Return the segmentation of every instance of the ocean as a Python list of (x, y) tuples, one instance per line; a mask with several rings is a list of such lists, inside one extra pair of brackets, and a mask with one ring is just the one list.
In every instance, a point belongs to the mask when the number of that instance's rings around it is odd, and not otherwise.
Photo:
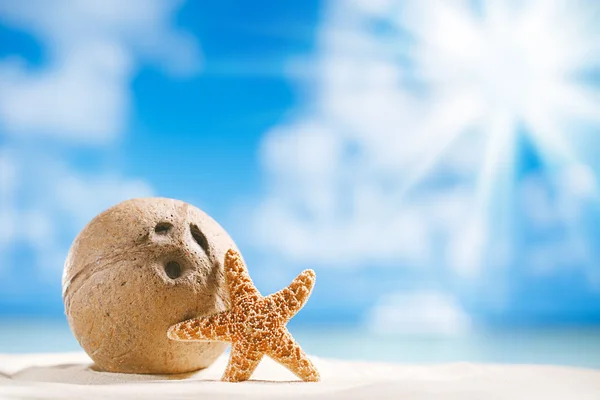
[[(360, 329), (325, 328), (311, 329), (304, 327), (291, 327), (290, 331), (308, 353), (321, 357), (351, 360), (359, 360), (402, 363), (409, 364), (466, 362), (493, 363), (550, 364), (600, 369), (600, 329), (538, 329), (472, 332), (468, 334), (455, 336), (433, 335), (376, 335)], [(65, 322), (53, 320), (0, 320), (0, 353), (48, 353), (82, 351)]]

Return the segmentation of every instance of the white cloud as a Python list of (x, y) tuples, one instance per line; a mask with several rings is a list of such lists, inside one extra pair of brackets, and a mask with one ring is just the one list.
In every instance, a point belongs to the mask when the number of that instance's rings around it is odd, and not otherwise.
[(519, 189), (519, 196), (527, 228), (526, 233), (533, 244), (526, 249), (525, 260), (533, 272), (540, 275), (550, 274), (560, 269), (567, 269), (582, 266), (593, 284), (597, 281), (596, 263), (594, 259), (594, 254), (596, 247), (596, 237), (587, 230), (589, 226), (595, 224), (595, 220), (589, 218), (590, 209), (598, 202), (598, 193), (593, 172), (585, 165), (574, 165), (563, 170), (552, 179), (539, 174), (531, 174), (524, 179)]
[(153, 190), (148, 183), (140, 179), (125, 179), (117, 174), (105, 174), (99, 176), (95, 176), (90, 179), (84, 176), (62, 175), (56, 185), (59, 189), (56, 194), (56, 201), (65, 212), (70, 211), (75, 219), (74, 222), (82, 228), (84, 224), (101, 211), (126, 199), (142, 197), (151, 197), (153, 194)]
[[(597, 192), (594, 173), (572, 152), (567, 150), (569, 140), (580, 140), (568, 123), (600, 118), (597, 98), (589, 95), (586, 86), (569, 80), (571, 75), (596, 63), (592, 49), (600, 33), (584, 20), (592, 3), (567, 4), (558, 0), (545, 2), (532, 1), (521, 7), (499, 2), (485, 2), (480, 16), (467, 1), (392, 2), (330, 1), (317, 33), (318, 43), (315, 56), (309, 61), (292, 60), (290, 79), (297, 79), (306, 97), (293, 118), (264, 135), (261, 154), (267, 182), (265, 193), (255, 210), (252, 242), (272, 254), (290, 262), (313, 263), (334, 267), (382, 265), (427, 266), (441, 261), (461, 276), (476, 276), (484, 266), (505, 267), (514, 258), (508, 211), (514, 196), (527, 196), (514, 186), (514, 148), (520, 121), (525, 121), (530, 138), (544, 159), (566, 173), (562, 190), (594, 197)], [(550, 218), (542, 208), (537, 218)], [(563, 218), (571, 221), (576, 217), (566, 212)], [(493, 257), (485, 257), (485, 251), (493, 252)], [(507, 205), (500, 212), (498, 202)]]
[(385, 15), (389, 11), (391, 7), (394, 3), (393, 0), (350, 0), (362, 11), (376, 15)]
[(119, 135), (125, 127), (130, 106), (130, 81), (139, 63), (150, 61), (158, 64), (168, 71), (177, 74), (188, 74), (197, 70), (199, 61), (198, 47), (190, 37), (174, 29), (169, 25), (178, 2), (163, 0), (142, 1), (138, 0), (123, 2), (115, 0), (105, 1), (65, 0), (50, 2), (35, 0), (0, 3), (0, 21), (12, 25), (33, 35), (43, 47), (47, 59), (43, 68), (29, 68), (24, 61), (13, 57), (0, 62), (0, 124), (5, 133), (16, 135), (49, 135), (82, 142), (105, 143)]
[(453, 335), (465, 333), (472, 327), (470, 319), (455, 300), (451, 296), (435, 291), (416, 291), (414, 292), (404, 292), (390, 293), (381, 297), (372, 309), (368, 311), (365, 324), (374, 334), (420, 334)]
[(14, 230), (15, 226), (14, 220), (14, 216), (12, 212), (14, 201), (14, 192), (16, 176), (16, 173), (12, 159), (8, 151), (0, 150), (0, 220), (3, 226), (0, 230), (0, 248), (11, 241), (15, 234)]

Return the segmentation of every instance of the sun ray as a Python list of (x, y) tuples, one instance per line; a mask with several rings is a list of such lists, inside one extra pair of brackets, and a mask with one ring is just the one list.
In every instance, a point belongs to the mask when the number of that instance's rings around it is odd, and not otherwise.
[[(512, 197), (514, 186), (514, 167), (515, 123), (510, 114), (504, 112), (495, 114), (486, 119), (480, 128), (487, 137), (482, 167), (478, 175), (475, 190), (475, 198), (473, 210), (465, 224), (458, 227), (458, 235), (463, 238), (455, 252), (453, 260), (455, 269), (461, 271), (466, 275), (471, 275), (480, 270), (479, 266), (483, 260), (484, 253), (491, 238), (487, 228), (493, 223), (494, 229), (494, 240), (507, 240), (510, 234), (510, 223), (508, 218), (495, 218), (493, 222), (492, 217), (497, 217), (499, 212), (504, 216), (510, 215), (510, 202), (504, 201)], [(501, 210), (493, 210), (492, 206), (500, 204), (504, 205)], [(500, 198), (500, 202), (493, 200)]]
[(539, 152), (546, 166), (551, 169), (558, 168), (562, 166), (576, 163), (577, 158), (570, 143), (564, 137), (558, 127), (559, 125), (553, 116), (537, 111), (528, 113), (525, 119), (529, 137), (531, 137), (535, 146)]
[(591, 122), (596, 124), (600, 123), (600, 89), (595, 89), (592, 87), (586, 87), (569, 82), (566, 82), (560, 85), (556, 85), (556, 92), (553, 97), (554, 99), (553, 105), (556, 113), (564, 119), (579, 119)]
[(504, 171), (512, 171), (513, 159), (512, 149), (515, 139), (516, 124), (512, 116), (506, 113), (497, 113), (489, 117), (483, 128), (487, 131), (488, 141), (486, 148), (482, 167), (479, 174), (476, 187), (475, 198), (476, 209), (482, 214), (491, 212), (489, 208), (495, 187), (499, 183), (498, 178), (502, 175)]
[(403, 182), (398, 192), (400, 200), (416, 185), (420, 182), (435, 165), (451, 144), (473, 124), (479, 108), (471, 96), (467, 95), (458, 96), (454, 95), (440, 102), (431, 113), (427, 124), (415, 135), (418, 142), (413, 158), (414, 162), (410, 168), (410, 174)]

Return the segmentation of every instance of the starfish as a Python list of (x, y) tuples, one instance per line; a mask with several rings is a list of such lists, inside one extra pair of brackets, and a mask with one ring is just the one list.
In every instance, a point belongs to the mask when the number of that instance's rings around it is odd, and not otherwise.
[(224, 262), (225, 280), (230, 296), (231, 308), (223, 312), (204, 317), (191, 319), (171, 326), (167, 333), (169, 339), (179, 341), (223, 341), (232, 343), (229, 361), (223, 376), (222, 381), (236, 382), (248, 380), (260, 362), (263, 356), (267, 355), (287, 368), (303, 381), (319, 381), (320, 377), (318, 371), (286, 328), (286, 324), (304, 305), (311, 293), (316, 277), (314, 271), (306, 270), (299, 274), (288, 287), (266, 297), (261, 296), (251, 279), (239, 253), (231, 249), (226, 253)]

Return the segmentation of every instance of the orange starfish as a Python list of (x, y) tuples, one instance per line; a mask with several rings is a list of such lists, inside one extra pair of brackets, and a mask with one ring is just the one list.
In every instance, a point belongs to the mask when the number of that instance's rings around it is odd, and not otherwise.
[(317, 370), (286, 328), (286, 323), (302, 308), (309, 297), (316, 278), (314, 271), (306, 270), (297, 276), (289, 286), (264, 298), (256, 288), (239, 254), (230, 248), (225, 256), (225, 280), (228, 287), (232, 306), (230, 310), (202, 318), (191, 319), (171, 326), (167, 334), (170, 340), (187, 341), (224, 341), (232, 343), (229, 361), (222, 380), (233, 382), (248, 380), (265, 354), (286, 367), (303, 381), (318, 381), (320, 378)]

